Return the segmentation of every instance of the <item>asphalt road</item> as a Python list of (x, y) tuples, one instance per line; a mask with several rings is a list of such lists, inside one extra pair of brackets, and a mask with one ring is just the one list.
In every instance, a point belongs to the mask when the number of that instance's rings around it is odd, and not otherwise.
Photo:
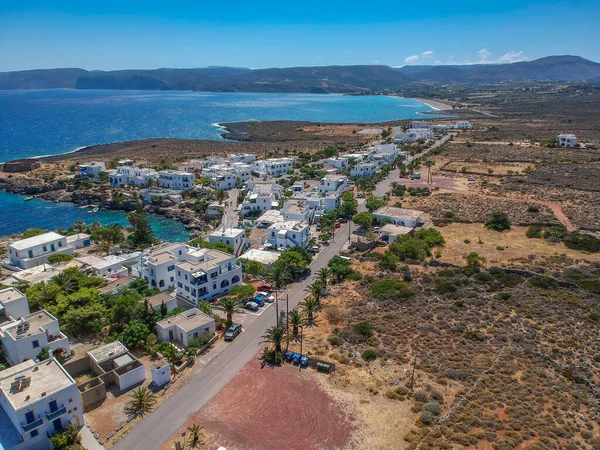
[[(270, 308), (257, 318), (255, 322), (232, 342), (227, 349), (217, 356), (199, 373), (139, 424), (112, 448), (119, 450), (147, 450), (160, 448), (188, 419), (189, 415), (199, 410), (205, 405), (223, 388), (229, 383), (250, 360), (256, 356), (261, 347), (262, 336), (269, 327), (276, 325), (276, 308)], [(344, 223), (337, 231), (333, 243), (323, 247), (320, 253), (314, 258), (310, 268), (313, 274), (326, 267), (330, 259), (339, 253), (348, 240), (350, 223)], [(312, 281), (313, 276), (288, 286), (289, 310), (297, 306), (307, 295), (304, 290)], [(389, 190), (391, 182), (398, 180), (399, 169), (392, 170), (389, 176), (376, 186), (376, 195), (381, 196)], [(434, 148), (446, 141), (448, 137), (430, 147)], [(285, 301), (279, 301), (280, 308), (285, 309)], [(359, 210), (365, 210), (364, 202), (360, 203)], [(243, 393), (240, 393), (240, 401), (243, 401)], [(428, 151), (425, 151), (416, 156), (421, 156)]]

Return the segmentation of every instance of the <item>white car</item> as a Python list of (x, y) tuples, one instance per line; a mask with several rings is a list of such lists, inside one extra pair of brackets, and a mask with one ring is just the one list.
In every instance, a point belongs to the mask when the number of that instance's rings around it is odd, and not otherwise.
[(275, 297), (272, 295), (268, 293), (263, 291), (259, 291), (257, 294), (257, 295), (262, 297), (266, 302), (272, 303), (275, 301)]

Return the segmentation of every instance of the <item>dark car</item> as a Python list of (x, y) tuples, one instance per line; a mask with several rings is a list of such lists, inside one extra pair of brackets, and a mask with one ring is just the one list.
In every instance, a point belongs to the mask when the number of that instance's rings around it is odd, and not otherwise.
[(225, 333), (224, 338), (226, 341), (230, 341), (234, 339), (241, 333), (242, 329), (242, 328), (241, 324), (232, 324), (227, 330)]
[(265, 299), (261, 296), (257, 295), (250, 301), (256, 303), (259, 307), (263, 307), (265, 304)]
[(250, 301), (246, 303), (245, 302), (244, 308), (255, 312), (258, 311), (259, 307), (254, 301)]

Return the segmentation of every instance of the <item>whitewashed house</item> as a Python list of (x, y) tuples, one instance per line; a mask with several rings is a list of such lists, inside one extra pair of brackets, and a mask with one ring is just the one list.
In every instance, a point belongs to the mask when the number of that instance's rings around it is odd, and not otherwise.
[(58, 254), (65, 254), (70, 255), (74, 253), (75, 247), (68, 244), (66, 237), (54, 232), (49, 232), (37, 236), (15, 241), (9, 239), (7, 247), (9, 260), (10, 264), (18, 267), (22, 269), (27, 269), (48, 262), (48, 257)]
[(0, 445), (2, 449), (25, 450), (50, 450), (52, 446), (49, 437), (55, 433), (64, 430), (70, 422), (78, 427), (84, 426), (83, 409), (79, 390), (74, 380), (54, 358), (36, 364), (30, 360), (0, 372)]
[(410, 128), (419, 129), (424, 129), (431, 128), (431, 125), (426, 121), (411, 121)]
[(401, 129), (394, 128), (394, 141), (400, 143), (414, 143), (431, 139), (434, 137), (434, 133), (432, 129), (416, 128), (412, 128), (407, 130), (406, 132)]
[(82, 164), (78, 166), (78, 172), (80, 177), (89, 179), (98, 180), (101, 172), (106, 172), (106, 165), (102, 162), (94, 161), (88, 163)]
[(334, 157), (336, 158), (332, 158), (326, 159), (323, 163), (323, 167), (325, 168), (329, 167), (333, 167), (339, 170), (340, 171), (347, 169), (349, 165), (349, 162), (347, 157)]
[(456, 124), (455, 128), (457, 129), (466, 130), (471, 128), (471, 126), (470, 122), (466, 121), (458, 121)]
[(144, 279), (150, 287), (157, 287), (162, 291), (175, 287), (176, 281), (176, 273), (175, 268), (176, 264), (186, 259), (187, 254), (186, 245), (181, 243), (164, 243), (146, 250), (140, 254), (139, 260), (136, 266), (136, 270), (140, 278)]
[(268, 228), (267, 233), (267, 242), (278, 249), (288, 249), (297, 246), (307, 249), (311, 234), (309, 222), (300, 222), (291, 220), (293, 221), (288, 221), (275, 223)]
[(160, 204), (163, 200), (167, 200), (176, 204), (182, 202), (183, 198), (180, 192), (174, 190), (159, 188), (146, 188), (140, 190), (139, 194), (143, 202), (147, 204)]
[(560, 134), (558, 137), (558, 142), (560, 147), (572, 148), (576, 146), (577, 142), (576, 136), (573, 134)]
[(399, 155), (399, 151), (398, 147), (394, 144), (387, 144), (385, 145), (379, 145), (375, 146), (374, 151), (372, 155), (379, 156), (384, 160), (386, 164), (393, 162)]
[(6, 357), (11, 364), (15, 365), (27, 360), (37, 360), (43, 349), (51, 350), (55, 353), (69, 354), (70, 350), (68, 338), (61, 332), (58, 320), (46, 310), (41, 310), (34, 313), (29, 313), (0, 326), (0, 341)]
[(257, 160), (253, 162), (253, 171), (257, 173), (259, 177), (274, 177), (279, 176), (285, 174), (288, 170), (293, 170), (294, 162), (293, 158), (286, 157), (284, 158), (277, 158), (261, 160)]
[(388, 206), (383, 206), (372, 213), (373, 217), (377, 219), (381, 222), (385, 221), (395, 225), (400, 225), (404, 227), (414, 228), (421, 224), (421, 217), (424, 213), (423, 211), (400, 208)]
[(163, 319), (156, 324), (157, 337), (160, 342), (171, 342), (176, 341), (187, 348), (192, 341), (199, 338), (206, 333), (212, 337), (215, 332), (215, 323), (214, 319), (196, 308), (192, 308), (183, 312), (171, 317)]
[(30, 313), (27, 297), (17, 289), (12, 287), (11, 287), (0, 290), (0, 326), (12, 321), (16, 320), (23, 316), (24, 316)]
[(124, 185), (132, 185), (140, 187), (148, 186), (151, 183), (158, 179), (158, 174), (154, 169), (146, 168), (141, 168), (133, 166), (123, 165), (125, 166), (120, 166), (108, 172), (109, 176), (109, 184), (113, 187), (120, 187)]
[(168, 314), (177, 307), (177, 300), (175, 295), (170, 293), (163, 292), (158, 294), (144, 298), (145, 299), (140, 300), (141, 303), (147, 302), (150, 308), (154, 311), (160, 311), (163, 304), (164, 304)]
[(79, 269), (91, 275), (102, 277), (115, 277), (127, 275), (128, 269), (123, 264), (126, 260), (125, 258), (115, 255), (108, 255), (104, 257), (99, 257), (91, 254), (89, 255), (84, 255), (74, 258), (74, 262), (79, 265)]
[(228, 160), (233, 163), (240, 162), (240, 163), (249, 164), (253, 163), (256, 159), (256, 155), (252, 154), (229, 154), (228, 156)]
[(293, 221), (313, 223), (312, 222), (317, 208), (311, 206), (306, 202), (302, 200), (292, 200), (285, 202), (281, 210), (282, 216), (283, 214), (284, 221)]
[(342, 175), (328, 175), (320, 180), (319, 187), (319, 194), (324, 195), (332, 193), (341, 193), (345, 192), (348, 188), (348, 180), (346, 176)]
[(361, 162), (353, 166), (351, 170), (351, 176), (358, 178), (367, 178), (371, 177), (376, 173), (378, 168), (377, 164), (370, 162)]
[(207, 249), (195, 249), (189, 248), (186, 260), (176, 264), (176, 285), (177, 295), (196, 305), (202, 300), (212, 301), (228, 293), (231, 288), (242, 283), (242, 268), (235, 256), (217, 250)]
[(168, 189), (181, 190), (186, 191), (194, 189), (194, 184), (195, 174), (193, 173), (174, 170), (163, 170), (158, 173), (158, 179), (162, 187)]
[(252, 181), (248, 183), (248, 192), (240, 206), (243, 215), (246, 215), (251, 212), (254, 211), (264, 212), (273, 209), (277, 209), (279, 205), (279, 200), (283, 194), (281, 186), (277, 185), (275, 182), (256, 182)]
[(224, 230), (216, 230), (212, 232), (208, 235), (208, 239), (209, 243), (215, 243), (219, 242), (223, 243), (232, 247), (234, 251), (234, 255), (237, 256), (244, 250), (246, 241), (245, 236), (245, 230), (241, 229), (233, 228), (228, 228)]

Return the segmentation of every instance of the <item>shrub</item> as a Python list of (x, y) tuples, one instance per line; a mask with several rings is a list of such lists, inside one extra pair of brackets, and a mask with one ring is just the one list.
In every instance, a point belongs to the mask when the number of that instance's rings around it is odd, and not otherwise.
[(437, 293), (442, 294), (447, 294), (456, 292), (458, 289), (456, 285), (451, 282), (438, 282), (435, 289)]
[(441, 413), (441, 407), (439, 403), (435, 401), (433, 401), (426, 403), (423, 407), (423, 411), (428, 411), (437, 416)]
[(496, 250), (501, 251), (502, 251), (506, 248), (502, 246), (498, 246), (497, 245)]
[(48, 262), (51, 264), (57, 263), (59, 262), (70, 261), (74, 258), (73, 257), (72, 255), (62, 254), (56, 254), (48, 257)]
[(529, 205), (527, 209), (528, 212), (535, 213), (539, 212), (539, 210), (540, 210), (538, 205)]
[(22, 239), (26, 239), (28, 238), (37, 236), (45, 233), (47, 232), (43, 229), (39, 228), (32, 228), (25, 231), (22, 236)]
[(374, 329), (374, 327), (370, 322), (366, 321), (362, 321), (357, 323), (353, 326), (354, 330), (354, 331), (365, 338), (368, 338), (372, 336)]
[(531, 225), (526, 232), (526, 237), (529, 238), (542, 238), (542, 227), (539, 225)]
[(325, 308), (325, 314), (329, 323), (334, 324), (338, 324), (345, 321), (347, 316), (346, 311), (339, 307), (335, 305), (330, 305)]
[(265, 351), (263, 354), (263, 360), (267, 363), (275, 365), (281, 365), (283, 362), (283, 354), (282, 352), (278, 352), (274, 350), (269, 350), (271, 351)]
[(435, 417), (431, 412), (427, 411), (422, 411), (419, 418), (421, 422), (425, 425), (430, 425), (435, 421)]
[(444, 402), (444, 397), (442, 393), (440, 391), (436, 390), (432, 390), (431, 393), (431, 399), (435, 401), (440, 404), (443, 404)]
[(529, 280), (530, 284), (535, 287), (546, 290), (556, 290), (558, 287), (558, 282), (553, 278), (548, 276), (536, 275)]
[(371, 284), (371, 293), (376, 298), (392, 298), (396, 299), (407, 298), (415, 294), (410, 289), (408, 284), (402, 281), (391, 279), (386, 279), (377, 281)]
[(399, 396), (404, 396), (408, 395), (409, 391), (405, 386), (398, 386), (395, 390), (397, 394), (401, 395)]
[(509, 292), (499, 292), (496, 296), (497, 299), (505, 301), (510, 299), (512, 296), (513, 295)]
[(494, 281), (494, 277), (487, 273), (481, 272), (474, 274), (474, 279), (479, 282), (484, 283), (491, 283)]
[(372, 349), (368, 349), (363, 352), (362, 356), (365, 361), (373, 361), (377, 359), (377, 355), (378, 356), (376, 351)]
[(590, 314), (589, 314), (588, 318), (592, 321), (599, 322), (600, 320), (600, 313), (595, 312)]
[(509, 219), (507, 214), (501, 211), (493, 211), (485, 222), (485, 227), (491, 230), (500, 231), (498, 232), (509, 230), (511, 227), (511, 223)]
[(385, 394), (386, 397), (392, 399), (392, 400), (396, 400), (400, 398), (400, 397), (397, 392), (391, 391), (387, 391)]
[(342, 345), (343, 341), (342, 340), (339, 336), (333, 335), (329, 337), (328, 342), (329, 340), (330, 345), (337, 347)]
[(438, 245), (443, 245), (445, 242), (444, 238), (441, 233), (437, 230), (433, 228), (427, 228), (425, 229), (420, 229), (414, 233), (415, 238), (422, 240), (430, 247)]
[(465, 258), (467, 262), (467, 266), (469, 267), (478, 268), (480, 267), (487, 262), (486, 258), (482, 256), (475, 252), (470, 252), (469, 254), (465, 256)]
[(422, 403), (425, 403), (429, 400), (428, 395), (425, 391), (419, 390), (417, 391), (415, 391), (414, 395), (415, 401)]
[(594, 253), (600, 252), (600, 239), (586, 234), (581, 234), (574, 232), (568, 234), (564, 241), (565, 246), (569, 248), (574, 250), (585, 251), (589, 252)]

